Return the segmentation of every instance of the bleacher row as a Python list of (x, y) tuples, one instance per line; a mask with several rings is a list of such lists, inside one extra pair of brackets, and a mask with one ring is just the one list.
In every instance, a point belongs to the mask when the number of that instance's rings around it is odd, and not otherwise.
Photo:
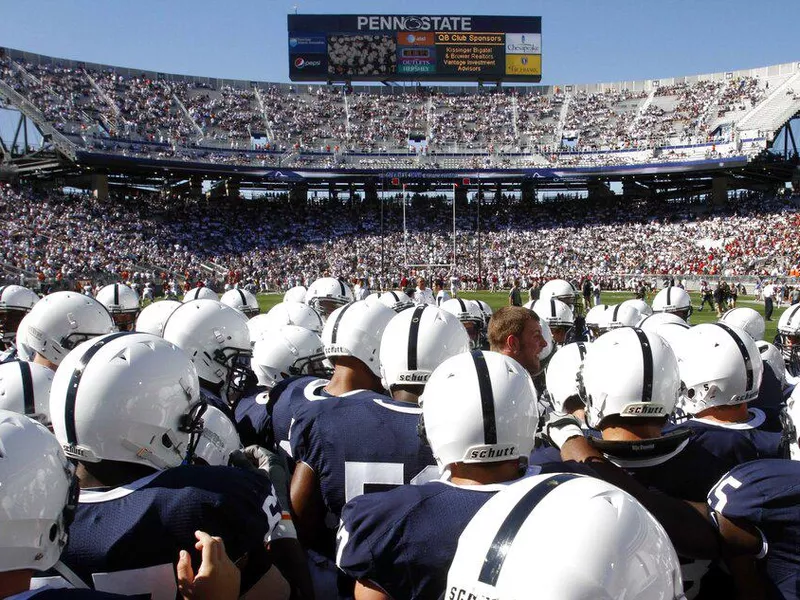
[[(441, 198), (414, 197), (405, 215), (399, 200), (386, 203), (382, 229), (380, 209), (373, 203), (330, 200), (293, 207), (284, 197), (244, 203), (235, 210), (220, 211), (218, 206), (180, 204), (144, 191), (136, 197), (114, 196), (114, 203), (101, 202), (88, 195), (77, 196), (0, 185), (0, 278), (17, 284), (19, 274), (42, 283), (44, 287), (86, 279), (103, 282), (117, 278), (120, 273), (150, 271), (193, 281), (203, 280), (216, 268), (212, 279), (235, 272), (241, 281), (253, 281), (262, 291), (285, 289), (293, 280), (310, 281), (326, 274), (386, 275), (395, 280), (413, 264), (446, 265), (452, 264), (452, 226), (448, 211), (441, 211)], [(613, 201), (593, 204), (567, 197), (553, 203), (523, 204), (507, 196), (485, 204), (481, 213), (482, 286), (493, 277), (503, 285), (515, 280), (560, 275), (578, 280), (587, 274), (608, 279), (626, 274), (635, 277), (669, 272), (701, 276), (786, 276), (797, 272), (800, 241), (793, 233), (800, 225), (800, 216), (790, 199), (772, 199), (756, 194), (742, 194), (728, 206), (708, 213), (694, 213), (702, 207)], [(475, 283), (478, 277), (475, 205), (458, 207), (456, 273)], [(448, 278), (450, 267), (430, 269), (427, 274)], [(403, 222), (409, 228), (404, 239)]]
[[(99, 65), (93, 66), (9, 51), (0, 53), (0, 92), (5, 84), (32, 102), (50, 123), (80, 148), (121, 155), (298, 168), (508, 168), (612, 165), (733, 156), (751, 156), (761, 151), (783, 114), (800, 107), (800, 68), (792, 64), (752, 71), (753, 75), (732, 74), (714, 78), (690, 78), (667, 85), (651, 80), (648, 85), (578, 86), (479, 89), (445, 88), (354, 88), (223, 81), (145, 73)], [(410, 149), (410, 138), (420, 142)]]

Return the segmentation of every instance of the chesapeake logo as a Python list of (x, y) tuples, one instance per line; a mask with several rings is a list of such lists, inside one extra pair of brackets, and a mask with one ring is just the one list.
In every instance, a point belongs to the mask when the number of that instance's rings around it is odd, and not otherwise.
[(425, 372), (409, 371), (407, 372), (402, 372), (398, 374), (398, 381), (412, 383), (427, 383), (430, 377), (430, 372)]
[(541, 54), (541, 34), (506, 34), (506, 35), (506, 52), (513, 54)]
[(307, 60), (301, 57), (295, 58), (294, 64), (295, 68), (299, 69), (303, 69), (309, 67), (317, 67), (321, 66), (321, 60)]
[(639, 404), (629, 404), (621, 411), (620, 415), (643, 416), (667, 416), (664, 405), (645, 403), (641, 403)]
[(472, 460), (480, 460), (501, 459), (511, 457), (517, 454), (517, 449), (515, 444), (507, 444), (505, 445), (492, 445), (474, 446), (467, 451), (467, 459)]
[(381, 16), (357, 16), (357, 28), (360, 32), (364, 30), (375, 31), (472, 31), (471, 17), (455, 16), (396, 16), (385, 15)]

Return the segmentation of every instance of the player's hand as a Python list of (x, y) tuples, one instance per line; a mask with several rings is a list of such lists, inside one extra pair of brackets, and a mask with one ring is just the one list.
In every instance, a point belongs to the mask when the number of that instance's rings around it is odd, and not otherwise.
[(234, 600), (239, 597), (241, 582), (241, 574), (239, 570), (226, 553), (223, 540), (218, 537), (213, 537), (203, 531), (196, 531), (195, 536), (198, 540), (194, 547), (202, 553), (202, 562), (196, 575), (193, 571), (190, 555), (187, 551), (181, 550), (177, 567), (178, 588), (184, 600)]
[(553, 411), (546, 416), (543, 432), (544, 435), (553, 446), (560, 449), (567, 440), (573, 437), (579, 436), (583, 436), (583, 432), (581, 428), (581, 423), (579, 419), (573, 415), (566, 413)]
[(288, 510), (289, 505), (289, 485), (290, 479), (288, 473), (288, 467), (283, 457), (262, 447), (256, 445), (252, 445), (244, 448), (244, 454), (255, 467), (268, 475), (272, 483), (281, 506)]

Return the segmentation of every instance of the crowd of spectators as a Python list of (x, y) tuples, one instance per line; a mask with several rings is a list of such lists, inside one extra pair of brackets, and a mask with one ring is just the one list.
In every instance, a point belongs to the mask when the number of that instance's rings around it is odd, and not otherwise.
[[(63, 67), (56, 62), (35, 64), (0, 55), (0, 78), (39, 108), (47, 119), (80, 146), (138, 156), (187, 160), (213, 160), (233, 164), (327, 167), (359, 163), (350, 154), (393, 152), (444, 154), (484, 153), (492, 164), (522, 164), (525, 156), (542, 155), (551, 166), (608, 165), (626, 162), (627, 156), (588, 154), (593, 152), (707, 143), (720, 116), (746, 111), (767, 96), (766, 81), (747, 77), (659, 86), (653, 94), (615, 89), (592, 93), (555, 88), (547, 95), (515, 88), (480, 88), (470, 93), (457, 89), (407, 88), (376, 92), (356, 91), (348, 86), (284, 86), (256, 83), (238, 87), (226, 84), (214, 89), (210, 81), (139, 74), (109, 68)], [(410, 139), (425, 140), (420, 146), (409, 148)], [(420, 168), (436, 168), (432, 161), (421, 161)], [(474, 162), (468, 157), (460, 159), (462, 166)]]
[[(152, 193), (99, 202), (89, 196), (6, 187), (0, 188), (0, 207), (3, 217), (0, 262), (8, 275), (23, 272), (47, 282), (112, 279), (123, 272), (152, 273), (166, 279), (223, 280), (229, 272), (261, 289), (282, 289), (297, 279), (308, 282), (324, 274), (378, 276), (382, 268), (387, 277), (398, 278), (412, 269), (409, 265), (451, 265), (453, 248), (451, 210), (444, 199), (420, 196), (409, 199), (406, 211), (407, 234), (404, 239), (402, 202), (395, 197), (384, 203), (383, 241), (379, 206), (365, 201), (311, 197), (306, 204), (292, 204), (284, 197), (244, 201), (236, 207), (164, 199)], [(494, 277), (502, 285), (516, 278), (563, 277), (579, 279), (587, 274), (611, 280), (662, 273), (681, 273), (711, 276), (788, 275), (800, 264), (800, 215), (791, 204), (758, 196), (742, 198), (723, 209), (708, 211), (697, 205), (677, 204), (654, 206), (650, 203), (615, 200), (600, 202), (568, 197), (552, 202), (522, 203), (517, 197), (485, 198), (481, 216), (480, 252), (484, 287)], [(457, 207), (456, 272), (467, 282), (477, 282), (478, 241), (475, 201)], [(450, 266), (424, 267), (428, 276), (451, 277)]]

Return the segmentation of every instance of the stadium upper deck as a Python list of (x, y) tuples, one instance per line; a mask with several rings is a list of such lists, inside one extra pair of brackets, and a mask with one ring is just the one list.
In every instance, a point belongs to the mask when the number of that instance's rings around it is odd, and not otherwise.
[(800, 110), (800, 63), (789, 63), (762, 68), (694, 76), (604, 84), (489, 88), (437, 87), (354, 87), (295, 85), (174, 75), (59, 59), (10, 49), (0, 49), (0, 99), (49, 126), (74, 158), (90, 163), (92, 157), (127, 158), (134, 161), (183, 162), (295, 171), (450, 170), (524, 170), (557, 176), (564, 173), (626, 167), (656, 168), (667, 163), (687, 168), (708, 163), (740, 166), (765, 149), (782, 125)]

